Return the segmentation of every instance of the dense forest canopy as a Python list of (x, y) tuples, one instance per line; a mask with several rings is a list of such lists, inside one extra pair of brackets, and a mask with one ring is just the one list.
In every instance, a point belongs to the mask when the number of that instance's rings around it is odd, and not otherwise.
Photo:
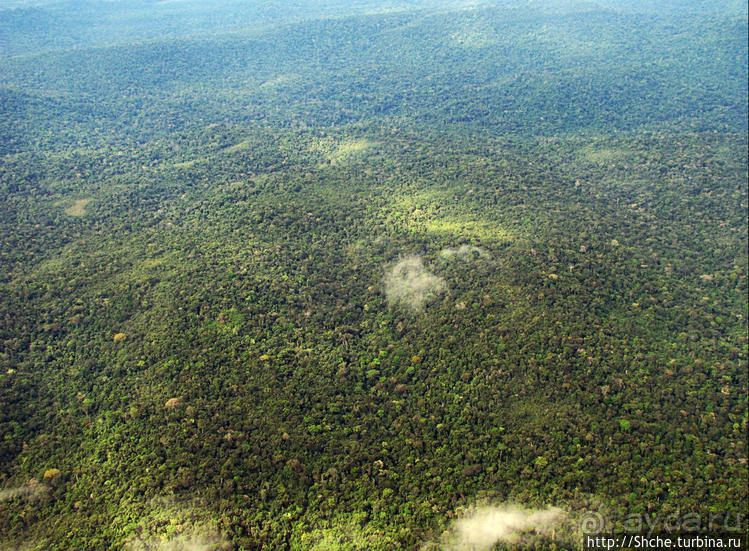
[[(12, 1), (0, 2), (0, 549), (454, 550), (578, 549), (588, 520), (604, 520), (606, 530), (627, 530), (633, 518), (655, 522), (670, 515), (747, 529), (747, 7), (743, 1), (493, 2), (407, 0), (309, 1)], [(487, 524), (494, 529), (480, 544), (474, 534)]]

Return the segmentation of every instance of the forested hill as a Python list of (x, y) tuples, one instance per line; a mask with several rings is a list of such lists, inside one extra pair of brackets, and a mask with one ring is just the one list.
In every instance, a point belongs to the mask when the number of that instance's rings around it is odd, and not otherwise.
[(246, 2), (242, 0), (223, 0), (220, 4), (206, 0), (130, 0), (126, 1), (98, 0), (53, 0), (45, 2), (0, 2), (0, 28), (5, 36), (0, 53), (12, 55), (54, 50), (100, 46), (208, 35), (213, 38), (221, 34), (253, 31), (304, 21), (383, 13), (423, 11), (442, 11), (479, 5), (483, 3), (467, 0), (444, 0), (438, 3), (428, 0), (339, 0), (295, 1), (274, 0), (259, 2)]
[[(467, 550), (487, 519), (492, 530), (480, 550), (578, 549), (592, 518), (611, 530), (676, 518), (734, 524), (747, 505), (747, 193), (747, 6), (734, 2), (569, 2), (435, 3), (426, 1), (224, 2), (4, 2), (0, 11), (0, 549), (250, 550)], [(523, 531), (515, 540), (496, 526)]]
[(723, 16), (747, 16), (747, 4), (741, 0), (665, 0), (657, 2), (650, 0), (556, 0), (552, 1), (508, 0), (490, 2), (479, 0), (443, 0), (438, 3), (430, 0), (329, 0), (285, 2), (281, 0), (257, 2), (245, 2), (241, 0), (224, 0), (219, 4), (205, 0), (119, 0), (4, 0), (0, 5), (0, 54), (9, 55), (74, 48), (100, 46), (203, 35), (215, 36), (222, 33), (244, 32), (297, 22), (362, 15), (419, 12), (441, 12), (472, 8), (497, 7), (527, 10), (542, 10), (548, 13), (577, 12), (594, 9), (602, 9), (624, 13), (653, 14), (707, 14)]
[(641, 130), (724, 131), (746, 133), (747, 21), (737, 16), (680, 14), (672, 15), (623, 14), (595, 9), (559, 14), (538, 10), (486, 8), (435, 14), (412, 13), (316, 21), (242, 35), (182, 39), (43, 54), (6, 57), (0, 64), (2, 72), (3, 151), (12, 152), (29, 148), (31, 142), (98, 146), (120, 140), (145, 139), (181, 128), (214, 122), (272, 125), (278, 127), (343, 125), (353, 123), (399, 124), (402, 120), (435, 128), (458, 126), (501, 134), (550, 135)]

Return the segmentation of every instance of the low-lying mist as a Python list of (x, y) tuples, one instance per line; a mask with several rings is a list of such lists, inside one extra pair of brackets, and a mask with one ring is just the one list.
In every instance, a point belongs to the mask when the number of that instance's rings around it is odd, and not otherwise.
[(458, 260), (466, 262), (477, 259), (491, 259), (491, 255), (484, 249), (477, 246), (464, 244), (457, 247), (449, 247), (442, 250), (439, 252), (441, 258), (449, 260)]
[(48, 486), (41, 484), (29, 484), (19, 487), (11, 488), (3, 490), (0, 490), (0, 503), (6, 501), (16, 498), (21, 497), (33, 499), (42, 495), (50, 490)]
[(472, 510), (465, 516), (453, 522), (446, 537), (443, 541), (440, 551), (489, 551), (497, 544), (501, 542), (510, 543), (517, 542), (523, 533), (532, 532), (539, 534), (550, 535), (565, 513), (559, 508), (549, 508), (541, 510), (531, 510), (512, 505), (499, 505), (495, 506), (480, 507)]
[(131, 542), (127, 547), (127, 551), (220, 551), (228, 548), (226, 541), (217, 536), (194, 534), (181, 534), (165, 539), (155, 537), (147, 540), (139, 539)]
[(422, 312), (426, 304), (440, 294), (446, 289), (446, 283), (444, 279), (431, 273), (424, 265), (421, 256), (408, 256), (400, 260), (387, 271), (383, 281), (385, 293), (390, 306), (401, 306), (413, 312)]

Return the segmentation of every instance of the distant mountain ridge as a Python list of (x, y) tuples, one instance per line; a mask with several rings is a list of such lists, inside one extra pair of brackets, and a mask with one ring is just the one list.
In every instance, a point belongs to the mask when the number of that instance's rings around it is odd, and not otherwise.
[[(57, 143), (71, 125), (86, 129), (90, 140), (126, 140), (205, 122), (263, 123), (279, 127), (344, 125), (374, 120), (395, 122), (404, 119), (429, 125), (438, 120), (496, 134), (545, 135), (658, 128), (747, 132), (747, 21), (738, 17), (692, 14), (647, 15), (594, 10), (570, 14), (494, 7), (443, 13), (421, 12), (355, 16), (314, 20), (246, 32), (92, 47), (0, 58), (0, 88), (5, 88), (0, 123), (5, 151), (14, 151), (32, 135), (42, 137), (59, 128)], [(30, 109), (38, 115), (31, 118), (19, 115)], [(137, 112), (138, 125), (130, 125)]]
[(662, 2), (639, 0), (598, 0), (594, 1), (560, 0), (549, 2), (539, 0), (490, 2), (479, 0), (452, 0), (448, 1), (422, 0), (355, 0), (348, 2), (337, 0), (291, 2), (280, 0), (259, 3), (230, 0), (219, 3), (197, 0), (130, 1), (116, 0), (53, 1), (11, 1), (0, 3), (0, 56), (19, 55), (42, 51), (103, 46), (144, 41), (191, 37), (226, 32), (243, 32), (304, 21), (393, 12), (424, 12), (489, 7), (540, 11), (553, 14), (574, 13), (603, 9), (623, 13), (638, 13), (655, 15), (693, 13), (727, 16), (747, 16), (747, 4), (738, 0), (712, 2), (705, 0), (669, 0)]

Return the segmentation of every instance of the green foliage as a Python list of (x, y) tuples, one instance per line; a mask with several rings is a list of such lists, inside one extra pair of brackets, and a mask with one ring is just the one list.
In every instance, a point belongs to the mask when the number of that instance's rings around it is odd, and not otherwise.
[[(746, 22), (730, 16), (691, 14), (644, 16), (595, 10), (567, 13), (491, 8), (447, 14), (403, 13), (310, 22), (253, 34), (41, 53), (1, 59), (0, 132), (0, 487), (16, 489), (57, 470), (47, 493), (0, 501), (0, 540), (47, 549), (104, 548), (202, 541), (239, 549), (416, 549), (438, 537), (458, 511), (479, 499), (562, 506), (575, 512), (597, 504), (610, 511), (708, 512), (742, 512), (747, 498), (747, 249)], [(410, 312), (387, 303), (383, 282), (387, 268), (405, 256), (417, 256), (446, 286), (423, 310)], [(38, 49), (32, 34), (19, 51)]]

